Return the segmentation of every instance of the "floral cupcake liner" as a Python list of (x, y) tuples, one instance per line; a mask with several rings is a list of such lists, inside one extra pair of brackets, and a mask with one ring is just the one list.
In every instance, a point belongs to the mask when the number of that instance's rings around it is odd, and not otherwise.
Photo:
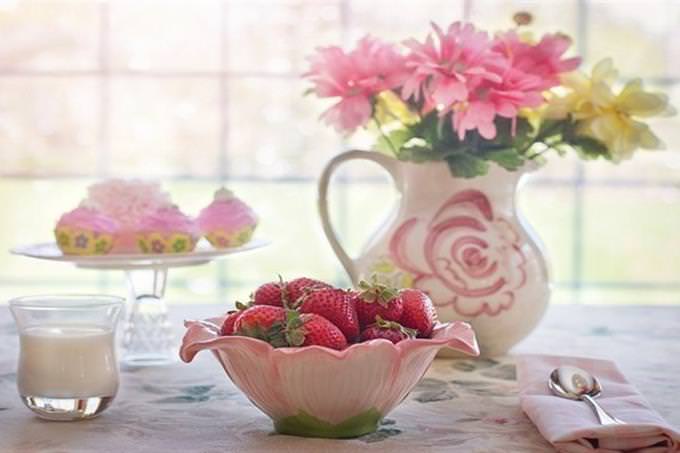
[(82, 229), (66, 227), (60, 227), (55, 230), (55, 237), (58, 245), (62, 252), (67, 255), (104, 255), (109, 253), (113, 247), (114, 239), (112, 235)]
[(239, 247), (250, 241), (252, 238), (255, 227), (253, 226), (248, 226), (241, 229), (233, 231), (215, 230), (206, 234), (206, 239), (216, 248), (221, 249)]
[(197, 242), (196, 238), (189, 234), (181, 233), (161, 234), (163, 233), (150, 233), (146, 234), (137, 234), (137, 244), (140, 252), (147, 254), (160, 254), (187, 253), (193, 251)]

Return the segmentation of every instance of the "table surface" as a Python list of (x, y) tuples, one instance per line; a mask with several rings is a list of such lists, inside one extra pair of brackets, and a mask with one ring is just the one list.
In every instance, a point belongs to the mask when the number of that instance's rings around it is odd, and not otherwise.
[[(673, 425), (680, 426), (680, 322), (680, 307), (604, 306), (562, 306), (551, 306), (541, 326), (508, 356), (495, 359), (436, 360), (424, 379), (404, 402), (389, 415), (378, 432), (353, 440), (306, 439), (274, 434), (268, 418), (256, 409), (229, 380), (212, 354), (200, 354), (192, 364), (179, 363), (165, 367), (122, 370), (121, 389), (113, 405), (100, 417), (85, 422), (63, 423), (41, 421), (24, 408), (15, 391), (17, 340), (15, 328), (6, 307), (0, 307), (0, 452), (73, 452), (196, 451), (200, 452), (257, 451), (375, 451), (548, 452), (552, 450), (519, 408), (513, 356), (523, 353), (541, 353), (598, 357), (612, 359), (664, 417)], [(180, 335), (179, 321), (184, 318), (203, 318), (219, 313), (220, 307), (214, 306), (173, 306), (171, 311)]]

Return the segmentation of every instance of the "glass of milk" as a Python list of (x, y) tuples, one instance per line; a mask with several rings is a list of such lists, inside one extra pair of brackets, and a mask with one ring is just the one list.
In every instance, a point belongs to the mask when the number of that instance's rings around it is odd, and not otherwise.
[(14, 299), (8, 303), (17, 325), (20, 338), (20, 348), (17, 378), (19, 394), (25, 405), (40, 417), (51, 420), (77, 420), (90, 418), (98, 415), (108, 407), (116, 395), (119, 385), (118, 366), (115, 349), (115, 328), (123, 303), (123, 299), (111, 296), (88, 295), (68, 296), (33, 296)]

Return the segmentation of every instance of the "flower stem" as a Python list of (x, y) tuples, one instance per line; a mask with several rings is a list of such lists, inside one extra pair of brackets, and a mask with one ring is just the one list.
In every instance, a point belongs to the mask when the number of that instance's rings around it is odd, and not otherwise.
[[(546, 144), (546, 149), (526, 157), (533, 159), (554, 148), (555, 143), (550, 143), (550, 138), (558, 132), (560, 128), (564, 126), (562, 122), (556, 122), (544, 130), (539, 130), (536, 136), (521, 150), (521, 154), (526, 155), (533, 146), (538, 143)], [(561, 141), (561, 133), (560, 135), (560, 140), (555, 144), (559, 145)]]

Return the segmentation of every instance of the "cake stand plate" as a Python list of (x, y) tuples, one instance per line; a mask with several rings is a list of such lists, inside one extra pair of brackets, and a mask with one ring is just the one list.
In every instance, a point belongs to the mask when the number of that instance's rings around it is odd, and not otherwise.
[(169, 364), (177, 361), (177, 346), (168, 317), (168, 309), (164, 300), (168, 271), (171, 268), (201, 265), (236, 254), (258, 249), (270, 245), (269, 241), (262, 239), (254, 239), (241, 247), (226, 249), (216, 249), (204, 241), (199, 242), (195, 250), (189, 253), (173, 254), (116, 254), (88, 256), (64, 255), (55, 243), (42, 243), (20, 246), (9, 250), (12, 254), (33, 258), (73, 264), (80, 268), (99, 270), (121, 270), (126, 272), (129, 293), (122, 340), (123, 355), (121, 361), (126, 366), (152, 366)]

